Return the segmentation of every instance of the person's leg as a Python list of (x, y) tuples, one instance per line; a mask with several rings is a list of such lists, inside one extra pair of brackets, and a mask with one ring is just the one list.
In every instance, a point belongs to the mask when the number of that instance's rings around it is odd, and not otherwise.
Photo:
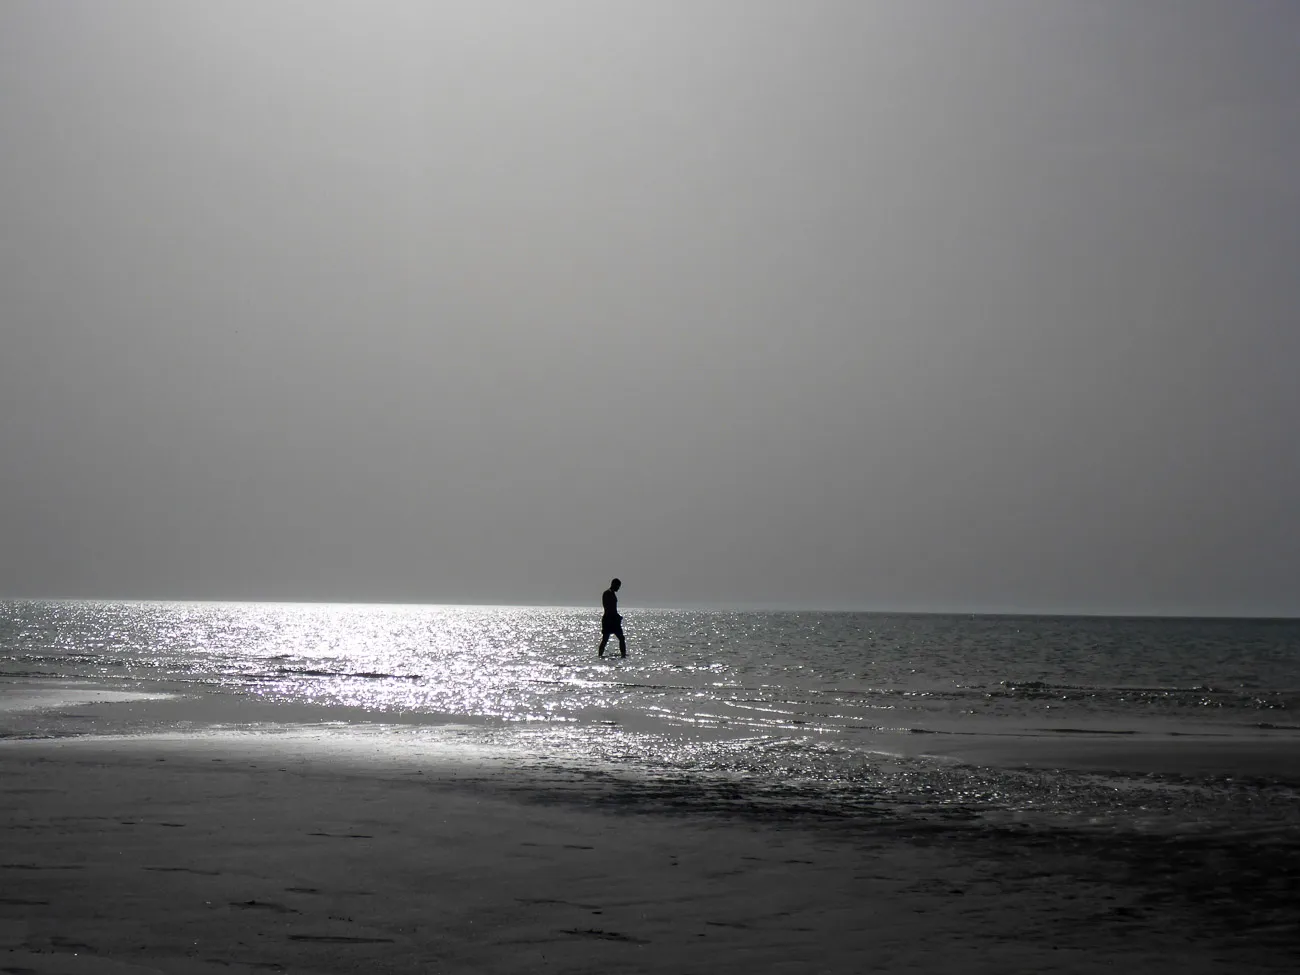
[(604, 631), (601, 640), (598, 652), (598, 656), (603, 657), (605, 652), (610, 635), (610, 631)]
[(620, 649), (620, 654), (622, 657), (626, 657), (626, 644), (624, 634), (621, 626), (616, 630)]

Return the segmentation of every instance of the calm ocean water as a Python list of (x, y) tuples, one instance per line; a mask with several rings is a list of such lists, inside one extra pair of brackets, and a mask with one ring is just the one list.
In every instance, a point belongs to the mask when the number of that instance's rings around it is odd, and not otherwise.
[[(599, 609), (342, 605), (15, 601), (0, 603), (0, 736), (8, 738), (191, 730), (216, 725), (306, 724), (334, 735), (457, 736), (528, 767), (621, 774), (659, 783), (743, 783), (751, 800), (960, 818), (1050, 818), (1111, 828), (1292, 830), (1300, 819), (1300, 621), (938, 616), (811, 612), (625, 610), (629, 658), (596, 659)], [(1043, 769), (945, 760), (969, 742), (1158, 743), (1189, 749), (1226, 742), (1288, 748), (1293, 761), (1265, 775), (1046, 774)]]

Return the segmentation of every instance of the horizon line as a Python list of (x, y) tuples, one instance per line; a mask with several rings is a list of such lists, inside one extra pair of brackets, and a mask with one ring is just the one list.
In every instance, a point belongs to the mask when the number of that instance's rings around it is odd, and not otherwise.
[[(1141, 619), (1300, 621), (1300, 613), (1200, 612), (1161, 610), (1037, 609), (961, 608), (886, 608), (864, 604), (763, 601), (716, 600), (702, 601), (624, 603), (622, 609), (629, 610), (720, 612), (797, 612), (852, 613), (868, 615)], [(600, 610), (599, 606), (587, 603), (503, 602), (458, 602), (403, 600), (277, 599), (252, 599), (197, 597), (149, 597), (0, 595), (0, 603), (10, 602), (177, 604), (322, 606), (376, 606), (446, 608), (488, 608)]]

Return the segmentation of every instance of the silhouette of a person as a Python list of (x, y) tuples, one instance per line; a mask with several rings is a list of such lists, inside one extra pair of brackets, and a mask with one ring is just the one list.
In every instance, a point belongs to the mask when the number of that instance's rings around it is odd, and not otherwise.
[(621, 580), (615, 577), (611, 582), (610, 586), (602, 595), (603, 612), (602, 621), (602, 637), (599, 648), (598, 657), (604, 657), (606, 646), (611, 635), (615, 635), (618, 639), (621, 657), (626, 657), (626, 643), (622, 627), (622, 618), (617, 611), (617, 592), (621, 587)]

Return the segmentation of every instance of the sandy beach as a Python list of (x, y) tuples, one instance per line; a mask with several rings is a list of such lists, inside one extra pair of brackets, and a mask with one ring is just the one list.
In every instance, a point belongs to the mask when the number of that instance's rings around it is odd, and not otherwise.
[(1222, 863), (1212, 841), (1160, 842), (918, 827), (747, 809), (743, 802), (692, 803), (668, 788), (627, 790), (607, 780), (572, 777), (560, 783), (470, 762), (389, 758), (324, 746), (310, 733), (10, 741), (0, 744), (0, 971), (43, 975), (415, 972), (1224, 972), (1289, 970), (1300, 942), (1295, 920), (1295, 874), (1261, 848), (1257, 863)]

